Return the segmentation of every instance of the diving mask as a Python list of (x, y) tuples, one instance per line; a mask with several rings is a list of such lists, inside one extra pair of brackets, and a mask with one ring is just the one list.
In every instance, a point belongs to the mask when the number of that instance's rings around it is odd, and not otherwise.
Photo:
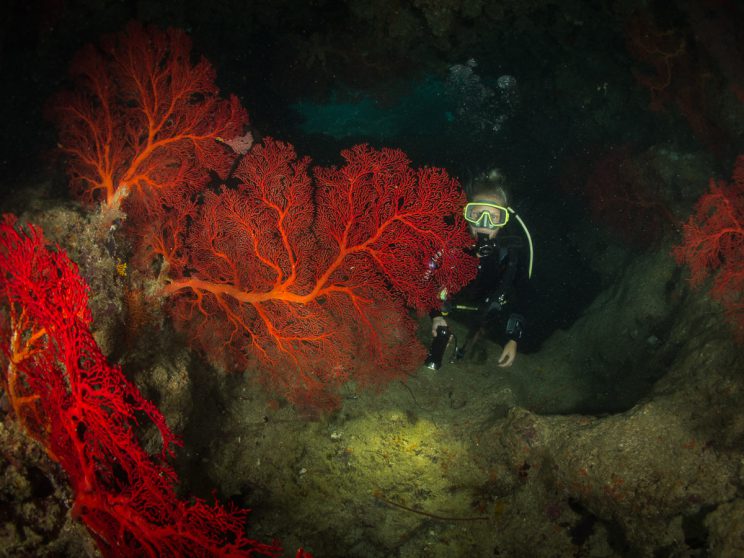
[(479, 228), (494, 229), (505, 226), (509, 220), (509, 208), (487, 201), (474, 201), (465, 205), (463, 212), (465, 220), (472, 225)]

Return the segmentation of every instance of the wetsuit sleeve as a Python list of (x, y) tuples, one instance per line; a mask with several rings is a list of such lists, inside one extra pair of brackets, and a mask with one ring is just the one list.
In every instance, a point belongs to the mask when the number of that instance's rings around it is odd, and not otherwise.
[(524, 334), (524, 315), (516, 313), (510, 313), (505, 329), (505, 335), (508, 340), (520, 341)]

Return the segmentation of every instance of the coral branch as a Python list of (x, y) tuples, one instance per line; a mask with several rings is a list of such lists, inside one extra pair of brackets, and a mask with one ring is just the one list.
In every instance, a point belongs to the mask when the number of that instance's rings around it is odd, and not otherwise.
[(742, 336), (744, 336), (744, 264), (744, 155), (739, 155), (733, 174), (733, 181), (729, 184), (723, 181), (710, 180), (710, 191), (700, 198), (696, 206), (696, 212), (683, 227), (683, 243), (674, 249), (674, 254), (678, 262), (688, 265), (691, 271), (691, 282), (693, 286), (700, 286), (709, 276), (713, 276), (712, 295), (723, 304), (726, 314)]
[[(13, 216), (5, 216), (0, 225), (0, 280), (0, 345), (3, 367), (2, 384), (20, 422), (67, 474), (74, 496), (72, 515), (82, 520), (105, 556), (162, 557), (279, 555), (279, 548), (248, 539), (243, 532), (247, 510), (228, 510), (218, 505), (210, 506), (198, 499), (189, 504), (177, 498), (174, 488), (176, 474), (163, 460), (178, 441), (157, 409), (125, 377), (119, 367), (109, 365), (90, 333), (91, 316), (87, 306), (87, 287), (63, 251), (48, 248), (39, 229), (30, 226), (27, 233), (20, 230)], [(135, 432), (143, 418), (157, 427), (163, 446), (160, 459), (146, 454)]]
[(173, 29), (163, 31), (133, 22), (121, 33), (103, 38), (99, 48), (89, 45), (78, 53), (70, 69), (76, 89), (56, 96), (52, 104), (52, 115), (59, 128), (59, 144), (68, 161), (68, 171), (73, 192), (88, 203), (98, 199), (111, 207), (130, 194), (143, 203), (154, 192), (175, 188), (199, 188), (207, 178), (206, 167), (222, 172), (230, 168), (232, 151), (223, 143), (242, 135), (248, 117), (234, 96), (227, 100), (220, 98), (211, 65), (203, 59), (194, 65), (191, 61), (191, 43), (184, 31)]
[[(361, 382), (381, 383), (419, 364), (422, 350), (414, 337), (414, 326), (404, 306), (425, 310), (435, 305), (442, 285), (454, 293), (475, 275), (475, 261), (462, 250), (472, 242), (458, 213), (464, 198), (458, 184), (439, 168), (412, 169), (401, 151), (358, 146), (342, 153), (347, 162), (342, 168), (315, 168), (315, 182), (308, 176), (308, 159), (298, 159), (291, 145), (268, 139), (263, 146), (256, 146), (243, 158), (234, 175), (241, 182), (236, 190), (224, 188), (218, 193), (207, 192), (188, 233), (176, 238), (167, 230), (163, 234), (178, 243), (163, 250), (185, 256), (170, 263), (170, 282), (164, 291), (172, 297), (174, 318), (198, 346), (227, 365), (238, 366), (255, 357), (267, 369), (267, 383), (296, 403), (332, 405), (336, 388), (352, 377)], [(435, 253), (446, 255), (433, 274), (427, 265)]]

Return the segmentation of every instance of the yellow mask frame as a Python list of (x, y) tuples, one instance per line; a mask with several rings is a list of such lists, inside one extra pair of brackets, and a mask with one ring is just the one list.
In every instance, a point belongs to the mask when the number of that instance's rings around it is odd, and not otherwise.
[[(489, 201), (476, 201), (465, 204), (463, 211), (463, 217), (467, 222), (476, 227), (494, 229), (505, 226), (509, 221), (509, 217), (510, 213), (509, 208)], [(500, 216), (500, 219), (494, 220), (494, 213)], [(476, 212), (476, 208), (483, 208), (487, 208)], [(496, 210), (492, 212), (487, 209)]]

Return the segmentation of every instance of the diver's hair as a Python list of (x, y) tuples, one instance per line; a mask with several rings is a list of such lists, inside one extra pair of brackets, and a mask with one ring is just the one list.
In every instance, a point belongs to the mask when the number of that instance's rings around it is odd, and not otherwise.
[(506, 180), (500, 169), (495, 168), (480, 175), (473, 180), (471, 191), (473, 193), (468, 197), (472, 200), (476, 200), (480, 198), (492, 199), (497, 198), (504, 203), (508, 207), (510, 196), (506, 186)]

